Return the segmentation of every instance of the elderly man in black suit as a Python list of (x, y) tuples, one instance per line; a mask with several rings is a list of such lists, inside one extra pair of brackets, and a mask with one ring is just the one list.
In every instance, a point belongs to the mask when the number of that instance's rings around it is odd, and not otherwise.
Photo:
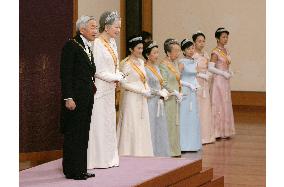
[(64, 135), (63, 156), (63, 172), (68, 179), (81, 180), (85, 180), (90, 177), (94, 177), (96, 175), (94, 174), (87, 173), (87, 152), (90, 124), (95, 92), (97, 91), (94, 82), (94, 76), (96, 69), (95, 65), (93, 61), (93, 56), (89, 46), (91, 46), (90, 42), (96, 38), (97, 32), (97, 25), (94, 17), (88, 16), (81, 16), (76, 23), (77, 34), (74, 38), (67, 41), (62, 50), (60, 73), (62, 93), (61, 129), (61, 131)]

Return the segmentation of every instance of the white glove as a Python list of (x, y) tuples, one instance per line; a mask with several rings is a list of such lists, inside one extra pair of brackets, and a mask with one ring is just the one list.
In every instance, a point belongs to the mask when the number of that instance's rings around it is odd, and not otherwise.
[(215, 67), (215, 63), (213, 62), (209, 62), (208, 69), (210, 72), (220, 75), (224, 76), (227, 80), (228, 79), (231, 77), (231, 74), (225, 71), (219, 69)]
[(213, 74), (211, 72), (207, 71), (206, 73), (208, 76), (210, 80), (213, 76)]
[(173, 95), (177, 97), (178, 97), (179, 93), (177, 90), (173, 90), (172, 95)]
[(229, 79), (233, 76), (228, 72), (224, 71), (222, 75), (227, 79)]
[(121, 75), (124, 79), (126, 77), (124, 73), (119, 71), (120, 72), (115, 73), (119, 75)]
[(168, 95), (169, 95), (169, 92), (164, 88), (161, 90)]
[(213, 62), (209, 62), (208, 66), (208, 70), (213, 73), (215, 74), (222, 75), (224, 75), (222, 74), (226, 71), (223, 71), (215, 67), (215, 63)]
[(165, 101), (166, 99), (167, 101), (168, 97), (169, 92), (165, 89), (161, 89), (163, 90), (159, 90), (158, 92), (160, 96), (164, 98)]
[(201, 86), (197, 85), (194, 85), (188, 82), (182, 81), (181, 82), (182, 85), (187, 87), (194, 91), (198, 91), (196, 90)]
[(118, 82), (122, 83), (127, 83), (127, 79), (125, 78), (124, 78)]
[(207, 81), (208, 81), (210, 77), (209, 76), (207, 73), (198, 73), (197, 76), (198, 77), (205, 79)]
[(198, 81), (196, 81), (196, 90), (197, 90), (202, 88)]
[(179, 103), (181, 103), (183, 99), (183, 95), (181, 94), (180, 93), (178, 98), (176, 98), (176, 101)]
[(182, 93), (177, 92), (179, 91), (174, 90), (173, 93), (174, 96), (175, 94), (177, 102), (179, 102), (179, 104), (182, 100), (182, 96), (183, 98)]
[(147, 98), (151, 96), (151, 91), (149, 90), (144, 90), (146, 91), (142, 91), (142, 95)]
[(121, 82), (126, 82), (126, 78), (125, 74), (121, 72), (117, 72), (115, 75), (116, 79), (115, 80), (120, 82), (123, 83)]
[(234, 76), (234, 72), (231, 70), (229, 70), (229, 72), (231, 75), (232, 78)]
[(120, 81), (123, 77), (122, 78), (121, 74), (116, 74), (108, 72), (99, 72), (101, 73), (96, 73), (95, 76), (97, 78), (107, 82), (113, 82)]
[(116, 73), (115, 76), (115, 81), (119, 81), (119, 82), (125, 78), (119, 73)]
[(191, 83), (183, 81), (181, 81), (181, 85), (184, 86), (189, 87), (187, 88), (192, 88), (193, 86)]

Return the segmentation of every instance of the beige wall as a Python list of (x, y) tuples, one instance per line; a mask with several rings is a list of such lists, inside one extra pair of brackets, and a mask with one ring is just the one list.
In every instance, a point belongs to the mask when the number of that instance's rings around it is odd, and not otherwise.
[[(80, 17), (82, 15), (90, 15), (95, 16), (98, 24), (100, 16), (103, 12), (108, 10), (111, 11), (117, 10), (119, 13), (120, 9), (120, 1), (118, 0), (78, 0), (78, 17)], [(116, 39), (118, 49), (118, 53), (120, 50), (119, 39)]]
[(265, 4), (265, 0), (197, 0), (180, 0), (176, 1), (170, 0), (153, 0), (153, 38), (157, 41), (160, 46), (160, 54), (164, 57), (163, 47), (163, 43), (166, 38), (173, 37), (180, 41), (186, 37), (191, 38), (192, 33), (198, 30), (204, 31), (206, 38), (207, 46), (205, 51), (210, 52), (216, 45), (216, 41), (214, 37), (214, 33), (219, 26), (224, 26), (230, 31), (230, 35), (228, 47), (231, 53), (232, 59), (232, 69), (238, 72), (231, 82), (232, 90), (243, 91), (266, 91), (265, 83), (266, 71), (266, 45)]

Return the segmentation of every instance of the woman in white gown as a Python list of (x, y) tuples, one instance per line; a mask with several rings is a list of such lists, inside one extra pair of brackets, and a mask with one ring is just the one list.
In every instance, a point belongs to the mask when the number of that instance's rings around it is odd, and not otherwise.
[(116, 83), (122, 80), (123, 76), (119, 69), (118, 56), (116, 44), (114, 38), (118, 37), (120, 32), (121, 22), (117, 12), (112, 12), (106, 11), (101, 16), (99, 21), (100, 25), (99, 30), (101, 34), (94, 42), (93, 50), (94, 60), (96, 67), (95, 82), (97, 89), (97, 91), (94, 97), (94, 103), (92, 113), (89, 135), (89, 140), (87, 154), (87, 169), (100, 168), (107, 168), (117, 166), (119, 166), (119, 160), (117, 147), (116, 130), (115, 92)]
[(122, 68), (122, 72), (127, 76), (127, 80), (121, 84), (124, 90), (122, 96), (122, 101), (120, 109), (120, 113), (117, 132), (118, 141), (118, 145), (119, 155), (144, 156), (153, 156), (153, 150), (151, 136), (149, 116), (148, 110), (147, 97), (151, 97), (151, 92), (147, 84), (146, 79), (146, 73), (144, 67), (144, 63), (142, 59), (143, 43), (141, 36), (134, 36), (129, 39), (128, 44), (131, 54), (125, 62)]

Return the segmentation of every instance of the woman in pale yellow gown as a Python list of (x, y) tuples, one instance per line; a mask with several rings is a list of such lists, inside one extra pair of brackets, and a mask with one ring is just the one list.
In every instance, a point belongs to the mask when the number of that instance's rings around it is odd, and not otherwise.
[(125, 81), (121, 83), (122, 88), (123, 90), (122, 94), (122, 98), (119, 115), (119, 120), (117, 130), (118, 147), (119, 155), (144, 156), (153, 156), (153, 149), (151, 137), (150, 125), (148, 109), (147, 98), (151, 96), (151, 92), (148, 86), (146, 79), (146, 74), (144, 66), (144, 61), (140, 58), (142, 57), (143, 45), (142, 36), (134, 36), (129, 39), (128, 44), (131, 54), (127, 58), (123, 64), (121, 68), (123, 73), (127, 76)]

